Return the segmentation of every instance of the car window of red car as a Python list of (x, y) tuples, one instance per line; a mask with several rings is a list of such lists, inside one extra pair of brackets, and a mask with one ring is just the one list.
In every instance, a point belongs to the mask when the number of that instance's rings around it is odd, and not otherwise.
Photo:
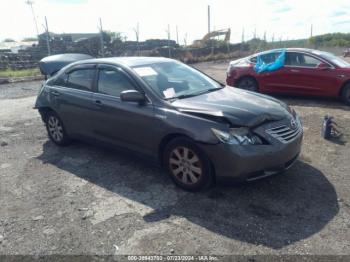
[[(267, 64), (275, 62), (277, 58), (281, 53), (282, 52), (268, 52), (270, 53), (262, 54), (260, 56), (263, 62)], [(249, 61), (252, 63), (257, 63), (257, 56), (254, 56), (249, 59)]]
[(318, 66), (321, 62), (321, 61), (317, 59), (312, 56), (303, 53), (291, 52), (287, 52), (286, 56), (285, 65), (288, 66), (292, 66), (307, 67), (314, 68)]

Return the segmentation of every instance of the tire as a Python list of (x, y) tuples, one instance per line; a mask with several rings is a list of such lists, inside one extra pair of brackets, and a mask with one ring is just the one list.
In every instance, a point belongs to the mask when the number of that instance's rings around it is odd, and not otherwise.
[(45, 117), (45, 121), (46, 127), (48, 134), (49, 137), (52, 142), (59, 146), (65, 146), (69, 144), (70, 140), (65, 130), (63, 123), (56, 113), (52, 111), (50, 111), (46, 113)]
[(210, 160), (206, 155), (191, 139), (180, 137), (170, 141), (165, 148), (163, 155), (163, 162), (170, 177), (176, 185), (185, 190), (190, 191), (198, 191), (211, 185), (213, 181), (213, 171)]
[(251, 77), (243, 77), (238, 81), (237, 86), (238, 88), (250, 91), (256, 92), (260, 91), (258, 89), (258, 85), (255, 79)]
[(347, 83), (342, 90), (341, 94), (341, 98), (344, 103), (348, 105), (350, 105), (350, 83)]

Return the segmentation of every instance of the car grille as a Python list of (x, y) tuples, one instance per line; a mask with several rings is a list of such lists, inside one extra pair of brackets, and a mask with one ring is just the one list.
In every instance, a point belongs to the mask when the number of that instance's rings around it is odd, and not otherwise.
[(292, 140), (298, 136), (302, 130), (300, 125), (298, 123), (294, 129), (285, 125), (280, 126), (276, 127), (267, 130), (265, 131), (273, 137), (284, 143), (286, 143)]

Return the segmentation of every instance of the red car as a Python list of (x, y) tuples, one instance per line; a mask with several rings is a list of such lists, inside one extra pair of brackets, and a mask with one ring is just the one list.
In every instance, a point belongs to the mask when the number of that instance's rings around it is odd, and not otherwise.
[[(227, 77), (226, 81), (228, 85), (256, 92), (295, 95), (319, 96), (341, 98), (346, 104), (350, 105), (350, 64), (338, 57), (330, 53), (310, 49), (292, 48), (272, 50), (256, 54), (237, 60), (230, 62), (227, 72)], [(284, 50), (286, 51), (285, 58), (285, 62), (283, 67), (274, 71), (269, 72), (257, 73), (254, 68), (258, 55), (266, 63), (272, 63), (280, 54)]]

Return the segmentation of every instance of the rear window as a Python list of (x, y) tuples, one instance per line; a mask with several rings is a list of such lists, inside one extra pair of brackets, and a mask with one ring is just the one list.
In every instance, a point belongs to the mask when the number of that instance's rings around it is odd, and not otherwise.
[(81, 90), (90, 91), (92, 90), (92, 86), (95, 70), (96, 69), (80, 69), (78, 70), (72, 71), (72, 72), (68, 74), (67, 81), (65, 85), (67, 87)]
[(56, 76), (55, 76), (48, 80), (47, 84), (51, 86), (65, 86), (67, 81), (68, 75), (63, 73), (63, 74)]
[[(268, 64), (269, 63), (273, 63), (281, 53), (282, 52), (273, 52), (271, 53), (261, 54), (260, 56), (263, 62)], [(257, 59), (258, 55), (252, 57), (248, 60), (253, 63), (257, 63)]]

